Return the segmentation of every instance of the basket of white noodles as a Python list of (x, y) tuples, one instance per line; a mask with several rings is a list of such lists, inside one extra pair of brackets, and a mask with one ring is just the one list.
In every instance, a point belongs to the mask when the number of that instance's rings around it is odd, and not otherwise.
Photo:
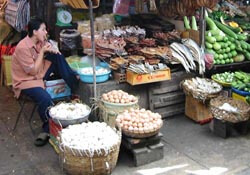
[(121, 140), (121, 134), (120, 129), (112, 128), (105, 123), (97, 122), (87, 122), (89, 123), (84, 123), (70, 126), (61, 130), (60, 137), (60, 151), (59, 156), (63, 170), (69, 174), (91, 174), (95, 175), (110, 174), (115, 167), (117, 162)]
[(49, 114), (53, 121), (63, 127), (65, 127), (69, 125), (78, 124), (87, 121), (90, 113), (91, 113), (91, 111), (90, 107), (85, 104), (78, 102), (67, 103), (63, 102), (64, 103), (59, 103), (49, 109)]

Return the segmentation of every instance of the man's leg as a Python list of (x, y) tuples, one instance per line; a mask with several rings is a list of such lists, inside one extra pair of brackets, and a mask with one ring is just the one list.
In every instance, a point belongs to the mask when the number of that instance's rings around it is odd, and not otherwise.
[(34, 87), (36, 88), (31, 88), (22, 90), (22, 94), (23, 93), (31, 98), (38, 106), (38, 112), (42, 121), (43, 121), (43, 128), (44, 132), (50, 133), (49, 132), (49, 128), (47, 115), (49, 118), (48, 111), (48, 107), (53, 105), (53, 102), (50, 96), (47, 92), (47, 91), (40, 87)]
[[(52, 70), (53, 69), (54, 73), (58, 74), (60, 75), (62, 79), (64, 79), (67, 84), (71, 89), (73, 92), (78, 86), (78, 82), (79, 82), (76, 76), (76, 73), (70, 68), (63, 55), (59, 54), (55, 54), (49, 53), (48, 55), (47, 53), (46, 59), (52, 62), (52, 64), (49, 70), (48, 71)], [(51, 68), (52, 66), (53, 68)]]

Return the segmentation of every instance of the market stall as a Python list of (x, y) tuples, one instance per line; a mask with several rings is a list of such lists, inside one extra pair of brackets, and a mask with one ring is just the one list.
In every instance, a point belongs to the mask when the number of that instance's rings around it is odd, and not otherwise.
[[(67, 6), (78, 9), (88, 9), (89, 20), (77, 21), (77, 28), (71, 29), (67, 28), (73, 18), (70, 13), (64, 11), (65, 17), (64, 29), (60, 31), (58, 44), (61, 50), (67, 49), (76, 50), (80, 44), (83, 48), (82, 55), (71, 55), (66, 59), (70, 66), (79, 76), (81, 81), (77, 93), (84, 104), (72, 102), (68, 104), (62, 103), (51, 107), (49, 111), (51, 115), (50, 123), (52, 144), (58, 148), (62, 167), (66, 172), (73, 174), (81, 173), (96, 174), (106, 174), (111, 173), (115, 166), (121, 144), (133, 154), (136, 167), (160, 159), (164, 156), (160, 130), (163, 125), (163, 119), (177, 115), (184, 114), (191, 119), (201, 124), (221, 122), (221, 126), (215, 125), (211, 127), (214, 133), (221, 136), (217, 131), (222, 128), (225, 122), (232, 125), (249, 120), (250, 82), (249, 66), (250, 62), (249, 13), (249, 6), (245, 3), (237, 4), (231, 1), (191, 1), (179, 0), (159, 2), (152, 1), (134, 1), (134, 2), (118, 0), (114, 2), (113, 14), (105, 14), (94, 18), (93, 8), (99, 8), (99, 1), (86, 1), (60, 0)], [(149, 159), (142, 159), (143, 155)], [(80, 166), (84, 162), (86, 166)]]

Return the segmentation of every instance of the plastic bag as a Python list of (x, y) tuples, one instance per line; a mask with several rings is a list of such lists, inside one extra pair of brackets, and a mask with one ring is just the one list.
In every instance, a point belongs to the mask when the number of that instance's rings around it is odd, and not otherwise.
[(113, 8), (113, 13), (118, 15), (125, 16), (129, 15), (129, 12), (130, 0), (115, 0)]

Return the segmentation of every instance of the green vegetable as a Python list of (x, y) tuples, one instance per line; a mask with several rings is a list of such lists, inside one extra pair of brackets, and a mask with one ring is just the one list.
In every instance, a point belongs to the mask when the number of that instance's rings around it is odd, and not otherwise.
[(229, 46), (231, 50), (235, 50), (236, 47), (235, 44), (232, 44)]
[(237, 34), (238, 40), (242, 40), (246, 41), (247, 40), (247, 36), (243, 34)]
[(205, 16), (206, 21), (208, 25), (211, 30), (218, 30), (218, 28), (213, 20), (207, 16), (206, 18)]
[(240, 62), (244, 61), (245, 58), (243, 54), (240, 54), (238, 55), (233, 58), (234, 60), (234, 62)]
[(230, 39), (229, 38), (225, 36), (223, 39), (224, 42), (226, 42)]
[(214, 29), (216, 30), (210, 30), (207, 32), (211, 33), (212, 36), (215, 36), (220, 35), (221, 31), (218, 29)]
[(233, 57), (234, 57), (238, 54), (237, 53), (235, 50), (231, 52)]
[(211, 43), (207, 42), (205, 42), (205, 44), (206, 48), (211, 49), (213, 48), (213, 45)]
[(206, 41), (212, 44), (216, 42), (216, 38), (212, 36), (205, 36)]
[(216, 35), (214, 36), (217, 42), (218, 41), (225, 41), (223, 39), (225, 38), (221, 35)]
[(217, 21), (214, 21), (214, 22), (218, 28), (228, 35), (229, 36), (235, 39), (237, 39), (238, 38), (236, 34), (226, 26)]
[(223, 11), (217, 10), (219, 11), (214, 11), (208, 15), (213, 19), (216, 20), (220, 20), (220, 18), (227, 19), (230, 17), (225, 13)]
[(192, 16), (192, 29), (194, 30), (198, 30), (197, 24), (196, 20), (194, 16)]
[(227, 27), (231, 30), (237, 34), (241, 31), (240, 27), (232, 27), (228, 25)]
[(229, 41), (231, 42), (235, 42), (235, 39), (231, 37), (229, 37)]
[(190, 29), (191, 29), (189, 20), (188, 20), (187, 16), (184, 16), (184, 25), (187, 30)]
[(244, 41), (240, 41), (241, 48), (247, 50), (248, 48), (248, 43), (247, 43)]
[(215, 43), (214, 42), (213, 47), (215, 50), (220, 50), (221, 49), (221, 45), (219, 43)]
[(244, 54), (246, 59), (250, 61), (250, 53), (248, 52), (247, 52)]

